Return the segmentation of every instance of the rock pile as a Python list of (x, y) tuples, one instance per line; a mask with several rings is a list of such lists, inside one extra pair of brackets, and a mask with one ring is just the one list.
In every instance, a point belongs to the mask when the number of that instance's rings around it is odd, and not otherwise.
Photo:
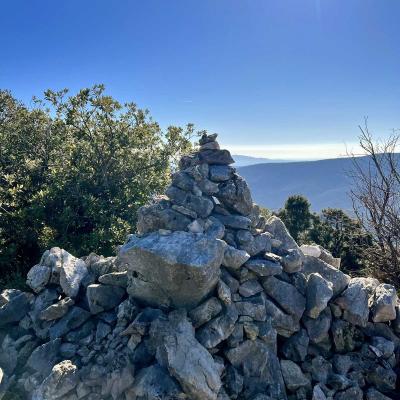
[(140, 209), (136, 235), (130, 235), (116, 257), (105, 258), (92, 254), (80, 260), (58, 247), (45, 252), (39, 263), (28, 272), (27, 282), (33, 293), (5, 289), (0, 296), (0, 399), (69, 400), (171, 400), (182, 399), (205, 400), (302, 400), (382, 400), (399, 398), (400, 320), (400, 307), (395, 288), (371, 278), (351, 278), (339, 270), (340, 261), (318, 246), (298, 246), (278, 217), (264, 218), (252, 200), (248, 186), (231, 165), (233, 161), (228, 151), (219, 149), (215, 134), (201, 137), (199, 151), (181, 160), (180, 169), (174, 176), (165, 196)]

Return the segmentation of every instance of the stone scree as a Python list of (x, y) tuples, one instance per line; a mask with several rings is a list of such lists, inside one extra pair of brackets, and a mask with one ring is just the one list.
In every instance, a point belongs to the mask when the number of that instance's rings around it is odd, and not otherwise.
[(352, 278), (340, 271), (340, 261), (318, 246), (298, 246), (278, 217), (264, 218), (253, 201), (247, 184), (230, 165), (234, 162), (227, 150), (220, 150), (215, 135), (203, 135), (198, 152), (182, 158), (179, 172), (174, 174), (166, 194), (138, 211), (137, 235), (130, 235), (115, 257), (106, 258), (92, 254), (79, 260), (60, 247), (46, 251), (39, 263), (28, 272), (27, 282), (33, 293), (9, 289), (0, 294), (0, 399), (67, 400), (155, 400), (166, 399), (221, 400), (230, 399), (261, 400), (282, 399), (345, 400), (379, 400), (399, 398), (400, 307), (395, 288), (371, 278)]

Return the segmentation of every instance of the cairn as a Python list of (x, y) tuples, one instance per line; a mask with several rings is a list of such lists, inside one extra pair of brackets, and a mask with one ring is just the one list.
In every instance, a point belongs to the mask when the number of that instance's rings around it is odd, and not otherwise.
[(234, 161), (227, 150), (221, 150), (214, 135), (202, 135), (198, 152), (183, 158), (165, 194), (139, 210), (136, 234), (130, 235), (115, 257), (106, 258), (92, 254), (80, 259), (59, 248), (51, 248), (28, 273), (27, 280), (31, 293), (10, 289), (0, 293), (0, 399), (13, 398), (40, 400), (173, 400), (182, 399), (205, 400), (384, 400), (399, 398), (400, 306), (395, 288), (371, 278), (352, 278), (340, 271), (340, 261), (320, 246), (298, 246), (280, 219), (274, 216), (266, 219), (253, 201), (248, 186), (231, 165)]

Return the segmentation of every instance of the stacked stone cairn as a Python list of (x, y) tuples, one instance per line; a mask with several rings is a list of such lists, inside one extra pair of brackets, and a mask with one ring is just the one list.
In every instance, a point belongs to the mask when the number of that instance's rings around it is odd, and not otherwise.
[(234, 162), (228, 151), (220, 149), (215, 135), (203, 135), (198, 152), (182, 158), (179, 171), (175, 173), (165, 195), (139, 210), (136, 234), (130, 235), (115, 257), (106, 258), (92, 254), (79, 260), (59, 247), (46, 251), (39, 263), (28, 272), (27, 283), (33, 291), (5, 290), (0, 294), (0, 399), (64, 400), (174, 400), (178, 399), (211, 400), (243, 399), (248, 400), (302, 399), (325, 400), (374, 400), (399, 399), (400, 307), (395, 288), (371, 278), (352, 278), (340, 271), (340, 261), (318, 246), (298, 246), (278, 217), (261, 217), (259, 207), (254, 204), (247, 184), (230, 165)]

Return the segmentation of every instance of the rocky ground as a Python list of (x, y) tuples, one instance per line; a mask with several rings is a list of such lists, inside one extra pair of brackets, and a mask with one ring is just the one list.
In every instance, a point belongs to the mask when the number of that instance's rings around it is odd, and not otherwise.
[(215, 135), (201, 137), (199, 152), (181, 159), (180, 171), (175, 174), (165, 195), (139, 210), (137, 234), (130, 235), (115, 257), (106, 258), (92, 254), (79, 260), (59, 247), (47, 251), (26, 277), (31, 293), (9, 289), (0, 293), (0, 399), (69, 400), (162, 400), (186, 399), (203, 400), (243, 399), (247, 400), (298, 399), (328, 400), (382, 400), (399, 398), (400, 307), (395, 288), (371, 278), (352, 278), (340, 271), (340, 260), (334, 258), (325, 250), (316, 246), (298, 246), (277, 216), (266, 220), (253, 202), (247, 184), (230, 165), (233, 161), (228, 151), (220, 150)]

